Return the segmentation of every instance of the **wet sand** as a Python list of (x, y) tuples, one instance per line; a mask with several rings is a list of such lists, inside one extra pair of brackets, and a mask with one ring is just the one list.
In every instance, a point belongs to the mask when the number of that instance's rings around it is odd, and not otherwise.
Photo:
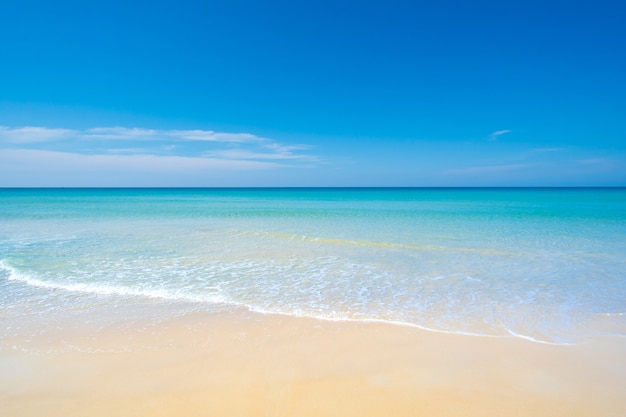
[(141, 322), (117, 328), (61, 330), (23, 351), (16, 339), (14, 348), (0, 352), (0, 415), (16, 417), (127, 416), (362, 416), (620, 416), (626, 415), (626, 338), (612, 337), (596, 338), (575, 346), (546, 345), (515, 338), (494, 338), (445, 334), (380, 323), (337, 322), (236, 311), (218, 314), (195, 313), (154, 324)]

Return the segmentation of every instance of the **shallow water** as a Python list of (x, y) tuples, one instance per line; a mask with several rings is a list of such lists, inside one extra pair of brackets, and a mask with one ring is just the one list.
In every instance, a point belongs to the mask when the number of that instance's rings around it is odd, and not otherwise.
[(516, 336), (547, 343), (577, 343), (593, 335), (624, 334), (626, 300), (626, 188), (607, 189), (26, 189), (0, 189), (0, 318), (6, 325), (0, 329), (0, 343), (35, 329), (42, 332), (58, 321), (81, 320), (101, 325), (147, 317), (152, 319), (197, 310), (217, 311), (241, 306), (257, 311), (340, 320), (382, 320), (439, 331), (494, 336)]

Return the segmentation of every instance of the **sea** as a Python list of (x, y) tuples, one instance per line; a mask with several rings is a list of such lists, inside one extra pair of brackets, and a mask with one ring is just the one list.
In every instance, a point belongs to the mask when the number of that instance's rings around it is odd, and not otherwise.
[(433, 331), (491, 337), (520, 337), (537, 343), (578, 344), (597, 336), (626, 336), (626, 188), (162, 188), (80, 189), (0, 189), (0, 349), (27, 348), (29, 343), (71, 323), (96, 329), (141, 321), (156, 322), (202, 310), (216, 314), (245, 309), (253, 312), (342, 321), (385, 322)]

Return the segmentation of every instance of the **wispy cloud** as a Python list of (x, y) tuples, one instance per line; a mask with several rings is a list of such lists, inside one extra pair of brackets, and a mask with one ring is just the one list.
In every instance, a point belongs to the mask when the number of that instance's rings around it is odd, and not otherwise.
[(269, 162), (230, 160), (215, 158), (203, 158), (172, 156), (138, 155), (84, 155), (66, 152), (38, 150), (19, 150), (0, 150), (0, 160), (12, 160), (15, 164), (27, 167), (36, 164), (40, 170), (42, 167), (69, 170), (86, 168), (91, 171), (98, 171), (110, 169), (138, 171), (149, 170), (163, 172), (194, 171), (200, 169), (238, 170), (265, 169), (276, 167), (276, 164)]
[(297, 159), (304, 160), (316, 160), (312, 155), (296, 154), (290, 151), (270, 152), (255, 152), (238, 149), (227, 149), (229, 150), (224, 150), (206, 153), (205, 156), (228, 159), (245, 160), (287, 160), (291, 159), (293, 160)]
[(14, 127), (0, 126), (0, 148), (42, 150), (88, 155), (130, 155), (134, 154), (224, 160), (244, 160), (249, 161), (270, 160), (295, 161), (300, 160), (315, 161), (316, 157), (303, 152), (311, 148), (306, 145), (281, 143), (275, 140), (247, 133), (218, 132), (210, 130), (164, 130), (134, 127), (97, 127), (85, 129), (64, 129), (44, 127)]
[(48, 186), (52, 187), (131, 186), (238, 186), (254, 184), (264, 185), (264, 179), (268, 174), (261, 174), (283, 166), (273, 161), (261, 161), (175, 156), (161, 156), (145, 154), (101, 154), (89, 155), (66, 152), (24, 149), (0, 149), (0, 186)]
[(97, 127), (85, 129), (64, 129), (44, 127), (14, 127), (0, 126), (0, 140), (13, 143), (64, 140), (80, 138), (85, 139), (138, 140), (138, 139), (151, 140), (160, 139), (219, 142), (228, 143), (243, 143), (272, 142), (271, 140), (248, 133), (217, 132), (209, 130), (162, 130), (132, 127), (132, 128), (118, 126), (112, 127)]
[(98, 128), (93, 128), (82, 131), (74, 131), (74, 135), (76, 136), (94, 139), (113, 139), (117, 140), (132, 139), (151, 139), (159, 135), (159, 131), (152, 129), (117, 127), (96, 127)]
[(500, 136), (511, 132), (511, 130), (499, 130), (490, 134), (489, 139), (489, 140), (494, 141), (498, 139), (499, 137)]
[(32, 143), (54, 141), (59, 140), (69, 136), (73, 135), (74, 131), (70, 129), (64, 129), (40, 127), (34, 127), (28, 126), (24, 127), (14, 128), (4, 126), (0, 126), (0, 142), (5, 142), (18, 144), (27, 143)]
[(262, 142), (268, 140), (248, 133), (233, 133), (217, 132), (205, 130), (171, 130), (169, 131), (165, 131), (164, 134), (175, 138), (187, 140), (209, 141), (216, 142), (245, 143), (249, 143)]

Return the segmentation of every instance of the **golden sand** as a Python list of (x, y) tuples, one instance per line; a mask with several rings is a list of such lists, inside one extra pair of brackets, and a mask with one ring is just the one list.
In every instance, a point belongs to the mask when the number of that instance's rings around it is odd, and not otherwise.
[(497, 416), (626, 416), (626, 338), (596, 338), (575, 346), (545, 345), (519, 339), (478, 337), (436, 333), (381, 323), (334, 322), (243, 312), (218, 314), (196, 313), (157, 324), (139, 323), (131, 327), (59, 334), (29, 352), (11, 350), (0, 353), (0, 416), (22, 417), (171, 416)]

